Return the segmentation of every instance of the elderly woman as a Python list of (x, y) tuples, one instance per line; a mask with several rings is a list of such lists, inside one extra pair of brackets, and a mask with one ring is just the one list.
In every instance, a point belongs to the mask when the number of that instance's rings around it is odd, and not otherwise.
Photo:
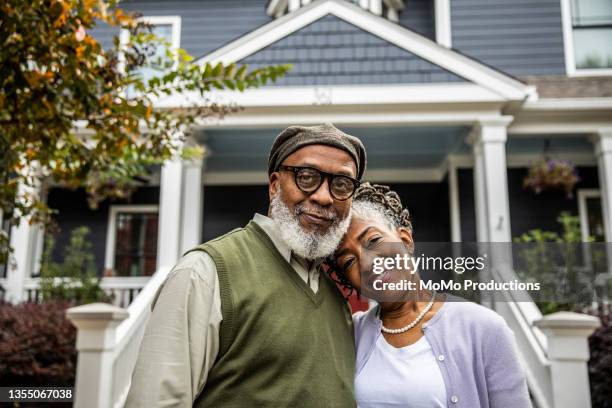
[[(356, 348), (357, 352), (355, 387), (356, 397), (359, 407), (457, 407), (476, 408), (480, 407), (519, 408), (531, 406), (523, 372), (519, 363), (513, 335), (503, 319), (494, 312), (477, 304), (425, 291), (404, 292), (403, 296), (382, 302), (367, 312), (354, 314)], [(403, 209), (398, 195), (387, 187), (365, 183), (356, 191), (353, 206), (353, 215), (349, 229), (330, 263), (337, 278), (345, 285), (360, 291), (376, 278), (388, 281), (389, 276), (372, 274), (372, 259), (385, 251), (384, 257), (392, 257), (391, 249), (401, 256), (412, 251), (413, 244), (411, 224), (408, 209)], [(418, 282), (418, 272), (410, 278)]]

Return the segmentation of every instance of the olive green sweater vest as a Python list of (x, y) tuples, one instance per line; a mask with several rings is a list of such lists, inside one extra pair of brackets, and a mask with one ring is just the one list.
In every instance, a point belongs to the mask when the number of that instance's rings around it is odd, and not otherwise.
[(209, 373), (204, 389), (193, 405), (198, 407), (355, 407), (354, 393), (355, 353), (352, 320), (348, 306), (331, 280), (322, 272), (318, 291), (316, 295), (281, 255), (265, 232), (252, 221), (244, 228), (238, 229), (193, 249), (206, 251), (215, 262), (220, 286), (222, 317), (219, 353)]

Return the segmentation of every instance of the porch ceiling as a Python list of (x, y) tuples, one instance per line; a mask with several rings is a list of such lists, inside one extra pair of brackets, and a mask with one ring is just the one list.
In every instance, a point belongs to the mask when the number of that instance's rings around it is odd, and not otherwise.
[[(359, 128), (341, 128), (345, 132), (358, 136), (365, 145), (368, 155), (368, 170), (392, 169), (437, 168), (442, 165), (447, 155), (459, 152), (462, 148), (468, 129), (459, 125), (450, 127), (381, 127)], [(209, 150), (206, 167), (206, 172), (239, 172), (252, 171), (259, 172), (266, 168), (268, 153), (274, 139), (282, 129), (223, 129), (209, 130), (197, 137), (200, 142), (207, 145)]]

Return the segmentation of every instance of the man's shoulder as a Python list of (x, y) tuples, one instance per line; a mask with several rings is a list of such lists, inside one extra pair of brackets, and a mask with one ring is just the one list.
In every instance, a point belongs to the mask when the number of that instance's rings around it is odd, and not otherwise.
[(214, 262), (210, 255), (204, 251), (195, 250), (197, 251), (191, 251), (180, 258), (173, 268), (168, 277), (168, 279), (185, 278), (194, 278), (202, 280), (212, 286), (214, 286), (214, 279), (216, 279), (216, 267)]

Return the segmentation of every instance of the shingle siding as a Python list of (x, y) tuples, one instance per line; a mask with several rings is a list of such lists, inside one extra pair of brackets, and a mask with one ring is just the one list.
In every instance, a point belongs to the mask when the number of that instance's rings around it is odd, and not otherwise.
[(399, 24), (408, 28), (430, 39), (435, 40), (435, 19), (434, 2), (431, 0), (404, 0), (405, 7), (400, 13)]
[(560, 0), (451, 0), (451, 19), (453, 47), (461, 52), (512, 75), (552, 75), (565, 73), (563, 35), (560, 4)]
[(294, 85), (395, 84), (404, 83), (460, 82), (464, 79), (377, 37), (332, 15), (328, 15), (299, 30), (240, 61), (254, 68), (268, 65), (293, 63), (293, 70), (285, 77), (274, 84), (279, 86)]
[[(156, 16), (177, 15), (181, 17), (181, 41), (180, 46), (196, 58), (204, 55), (240, 37), (272, 20), (265, 12), (266, 4), (265, 0), (178, 0), (174, 1), (160, 0), (147, 0), (145, 1), (125, 1), (119, 4), (124, 10), (137, 12), (144, 16)], [(104, 44), (110, 44), (110, 39), (115, 31), (104, 27), (97, 27), (91, 33)]]

